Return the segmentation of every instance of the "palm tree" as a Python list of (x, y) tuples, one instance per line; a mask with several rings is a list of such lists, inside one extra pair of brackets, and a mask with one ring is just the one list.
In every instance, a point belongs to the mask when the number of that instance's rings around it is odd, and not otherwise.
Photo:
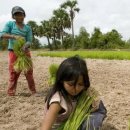
[(55, 49), (59, 48), (58, 47), (56, 43), (56, 38), (58, 27), (57, 21), (56, 17), (52, 17), (49, 21), (49, 25), (51, 29), (50, 32), (51, 30), (51, 37), (53, 42), (55, 46)]
[[(31, 20), (27, 22), (28, 25), (31, 26), (31, 29), (32, 29), (32, 36), (33, 36), (33, 39), (32, 39), (32, 46), (31, 47), (33, 48), (36, 49), (37, 47), (39, 48), (40, 46), (39, 40), (35, 38), (36, 35), (38, 37), (38, 26), (36, 22)], [(38, 47), (39, 46), (39, 47)]]
[(64, 29), (69, 28), (67, 29), (71, 28), (71, 22), (69, 16), (67, 12), (61, 8), (58, 9), (53, 11), (54, 17), (56, 18), (57, 22), (56, 21), (57, 26), (56, 24), (57, 32), (58, 36), (60, 36), (62, 45), (63, 45), (63, 37), (65, 33)]
[(38, 29), (38, 35), (41, 37), (45, 36), (46, 37), (48, 42), (48, 46), (50, 50), (54, 50), (53, 49), (50, 42), (51, 34), (51, 30), (50, 26), (49, 21), (43, 20), (45, 21), (41, 21), (41, 24)]
[(75, 0), (71, 1), (72, 0), (68, 0), (68, 1), (62, 4), (61, 7), (62, 8), (66, 9), (69, 8), (70, 16), (71, 20), (72, 32), (73, 44), (72, 46), (73, 50), (75, 46), (74, 35), (74, 24), (73, 23), (75, 15), (75, 12), (79, 12), (80, 9), (75, 6), (79, 3)]

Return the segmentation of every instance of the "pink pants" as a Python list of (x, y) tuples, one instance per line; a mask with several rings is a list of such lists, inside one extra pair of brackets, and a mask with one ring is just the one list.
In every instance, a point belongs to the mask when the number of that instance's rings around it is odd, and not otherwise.
[[(17, 58), (14, 52), (13, 51), (9, 51), (9, 82), (8, 93), (7, 91), (8, 95), (15, 95), (17, 84), (17, 82), (21, 72), (16, 72), (13, 67), (14, 63), (15, 62)], [(33, 69), (30, 69), (25, 75), (26, 78), (28, 83), (29, 88), (32, 93), (36, 93), (35, 84), (33, 76)], [(28, 52), (27, 55), (28, 56), (31, 58), (30, 52)]]

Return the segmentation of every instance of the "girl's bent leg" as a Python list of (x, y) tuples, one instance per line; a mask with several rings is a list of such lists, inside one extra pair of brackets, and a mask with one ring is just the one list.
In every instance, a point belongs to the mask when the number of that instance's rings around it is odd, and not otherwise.
[(99, 107), (99, 109), (95, 112), (91, 113), (91, 114), (89, 118), (90, 119), (88, 119), (82, 123), (82, 124), (79, 129), (80, 130), (86, 130), (87, 127), (87, 130), (101, 130), (102, 125), (103, 121), (106, 116), (107, 111), (102, 102), (101, 100)]

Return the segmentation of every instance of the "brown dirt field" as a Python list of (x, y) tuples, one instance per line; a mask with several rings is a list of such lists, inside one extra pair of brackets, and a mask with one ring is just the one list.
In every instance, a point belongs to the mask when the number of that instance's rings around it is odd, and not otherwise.
[[(20, 76), (17, 87), (17, 91), (16, 96), (12, 97), (7, 96), (6, 92), (8, 85), (8, 52), (4, 51), (3, 53), (1, 50), (0, 55), (0, 130), (39, 130), (43, 116), (44, 98), (48, 90), (48, 79), (49, 75), (48, 70), (49, 65), (53, 63), (58, 63), (59, 65), (64, 58), (36, 57), (37, 52), (32, 52), (32, 57), (34, 65), (34, 77), (36, 84), (37, 91), (42, 94), (40, 97), (32, 96), (31, 97), (30, 92), (28, 89), (27, 83), (25, 78), (23, 74)], [(104, 122), (102, 130), (128, 130), (128, 121), (130, 118), (130, 65), (130, 61), (126, 60), (104, 60), (86, 59), (89, 71), (90, 78), (91, 82), (91, 86), (95, 87), (99, 92), (100, 90), (101, 97), (108, 111), (107, 117)]]

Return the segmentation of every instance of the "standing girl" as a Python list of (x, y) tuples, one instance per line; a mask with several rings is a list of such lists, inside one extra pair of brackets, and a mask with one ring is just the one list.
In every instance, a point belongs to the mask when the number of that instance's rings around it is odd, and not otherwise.
[[(16, 6), (12, 8), (12, 17), (14, 20), (15, 21), (11, 21), (7, 22), (3, 30), (0, 34), (0, 38), (10, 39), (9, 40), (8, 48), (9, 52), (9, 85), (8, 90), (7, 92), (9, 96), (14, 96), (16, 92), (16, 90), (17, 82), (21, 72), (16, 72), (14, 69), (14, 64), (17, 59), (17, 57), (14, 52), (13, 47), (15, 43), (15, 39), (16, 40), (21, 37), (25, 39), (26, 43), (21, 49), (24, 51), (27, 56), (31, 58), (29, 48), (32, 41), (32, 33), (31, 29), (28, 25), (24, 24), (24, 19), (26, 15), (24, 9), (18, 6)], [(32, 94), (36, 93), (35, 85), (33, 75), (33, 70), (32, 68), (26, 73), (25, 74), (28, 84), (29, 88), (30, 89)]]
[[(92, 88), (91, 90), (88, 72), (87, 67), (85, 61), (77, 56), (75, 56), (67, 59), (62, 62), (59, 67), (56, 76), (56, 80), (54, 85), (52, 89), (47, 96), (45, 102), (46, 100), (45, 109), (45, 115), (43, 121), (41, 130), (57, 130), (62, 123), (67, 120), (70, 115), (74, 110), (76, 108), (77, 98), (85, 91), (91, 94), (89, 95), (92, 96), (93, 96), (94, 92)], [(92, 116), (90, 116), (89, 119), (90, 126), (88, 130), (99, 130), (101, 127), (103, 121), (106, 116), (106, 109), (103, 104), (101, 100), (97, 99), (99, 100), (94, 100), (91, 106), (91, 107), (93, 111), (90, 115), (94, 115)], [(87, 124), (87, 120), (83, 121), (78, 130), (86, 130)]]

